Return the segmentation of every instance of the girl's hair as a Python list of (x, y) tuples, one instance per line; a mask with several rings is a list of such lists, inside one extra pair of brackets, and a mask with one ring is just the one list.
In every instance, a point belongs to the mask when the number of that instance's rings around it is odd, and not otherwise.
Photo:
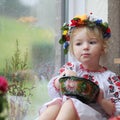
[(74, 56), (73, 45), (73, 40), (74, 36), (75, 36), (80, 33), (83, 29), (85, 29), (88, 36), (89, 37), (91, 38), (94, 37), (101, 40), (103, 43), (104, 51), (106, 51), (107, 46), (107, 42), (106, 38), (103, 38), (102, 31), (98, 28), (97, 27), (93, 28), (88, 27), (84, 26), (85, 27), (77, 27), (71, 30), (70, 36), (70, 40), (69, 49), (70, 54)]

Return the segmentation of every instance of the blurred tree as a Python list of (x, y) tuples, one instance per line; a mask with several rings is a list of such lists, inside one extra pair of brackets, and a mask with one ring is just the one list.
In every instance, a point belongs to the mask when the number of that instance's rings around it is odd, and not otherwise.
[(0, 0), (0, 15), (9, 16), (14, 17), (18, 17), (28, 15), (29, 17), (30, 11), (30, 7), (22, 5), (19, 1), (20, 0)]

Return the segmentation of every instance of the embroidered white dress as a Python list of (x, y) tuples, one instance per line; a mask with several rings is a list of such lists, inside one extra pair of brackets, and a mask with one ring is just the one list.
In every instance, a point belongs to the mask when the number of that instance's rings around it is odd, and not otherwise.
[[(116, 110), (115, 115), (116, 115), (120, 114), (120, 93), (120, 77), (103, 66), (104, 70), (100, 71), (96, 71), (92, 72), (88, 70), (85, 70), (80, 63), (76, 62), (75, 63), (67, 62), (61, 69), (60, 67), (59, 73), (58, 75), (54, 77), (49, 81), (48, 88), (49, 95), (50, 95), (52, 99), (53, 100), (45, 104), (41, 107), (40, 112), (44, 111), (49, 104), (54, 104), (54, 101), (59, 100), (61, 100), (63, 102), (69, 97), (65, 96), (61, 96), (60, 91), (54, 87), (54, 82), (61, 72), (62, 73), (66, 68), (69, 69), (70, 69), (76, 72), (78, 77), (81, 77), (89, 79), (95, 83), (102, 89), (104, 93), (104, 97), (109, 100), (110, 100), (115, 103), (115, 106)], [(92, 103), (88, 105), (84, 103), (77, 99), (73, 98), (68, 98), (71, 99), (78, 115), (80, 119), (81, 120), (107, 120), (108, 116), (107, 115), (101, 107), (96, 103)]]

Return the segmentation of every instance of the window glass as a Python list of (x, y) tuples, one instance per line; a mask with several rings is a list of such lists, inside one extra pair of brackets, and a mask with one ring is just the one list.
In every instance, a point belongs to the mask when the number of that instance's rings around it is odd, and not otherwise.
[[(42, 83), (41, 80), (47, 81), (50, 79), (54, 71), (54, 63), (55, 59), (54, 46), (55, 39), (56, 13), (56, 5), (55, 0), (49, 1), (51, 0), (0, 0), (0, 74), (2, 75), (4, 74), (4, 70), (6, 67), (6, 63), (11, 64), (10, 62), (15, 54), (16, 48), (18, 43), (20, 58), (24, 59), (25, 53), (27, 53), (28, 67), (27, 72), (31, 71), (30, 72), (30, 74), (33, 81), (34, 79), (35, 88), (33, 91), (33, 97), (30, 98), (32, 99), (29, 110), (29, 115), (27, 115), (28, 118), (32, 120), (38, 112), (38, 109), (42, 103), (49, 98), (47, 94), (47, 82)], [(20, 118), (21, 120), (24, 118)]]

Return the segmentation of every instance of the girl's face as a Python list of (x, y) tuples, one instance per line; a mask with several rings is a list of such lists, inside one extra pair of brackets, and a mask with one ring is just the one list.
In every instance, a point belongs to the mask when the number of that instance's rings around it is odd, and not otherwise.
[(89, 35), (86, 28), (83, 28), (83, 29), (76, 31), (77, 32), (73, 34), (76, 34), (72, 37), (73, 43), (72, 42), (73, 46), (73, 54), (77, 60), (81, 62), (82, 63), (90, 63), (97, 64), (95, 63), (99, 64), (99, 60), (101, 55), (103, 54), (104, 50), (103, 44), (103, 40), (99, 39), (101, 38), (97, 39), (99, 38), (94, 36), (96, 35), (92, 34)]

